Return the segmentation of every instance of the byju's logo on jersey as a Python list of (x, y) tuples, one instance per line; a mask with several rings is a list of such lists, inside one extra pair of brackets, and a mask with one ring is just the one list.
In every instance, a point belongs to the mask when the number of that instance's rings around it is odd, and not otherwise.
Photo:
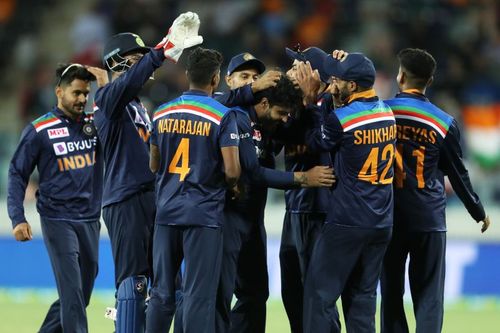
[(58, 138), (67, 137), (69, 136), (69, 132), (67, 127), (61, 127), (63, 128), (49, 129), (47, 132), (50, 139), (54, 139)]
[(54, 143), (53, 146), (54, 151), (57, 156), (64, 155), (68, 153), (68, 150), (65, 142), (57, 142), (59, 143)]

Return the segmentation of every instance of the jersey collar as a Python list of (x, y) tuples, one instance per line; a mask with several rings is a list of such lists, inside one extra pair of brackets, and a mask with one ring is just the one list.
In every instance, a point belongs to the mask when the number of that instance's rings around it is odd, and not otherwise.
[(352, 94), (349, 98), (346, 104), (348, 104), (356, 100), (361, 99), (362, 99), (366, 101), (370, 101), (377, 100), (378, 98), (374, 89), (369, 89), (371, 90), (368, 90)]
[(406, 89), (396, 95), (396, 98), (403, 98), (405, 97), (417, 99), (421, 100), (428, 101), (427, 97), (423, 94), (422, 94), (420, 90), (416, 89)]
[(204, 96), (208, 96), (208, 94), (204, 92), (199, 90), (192, 89), (187, 91), (186, 91), (182, 94), (185, 95), (191, 95)]

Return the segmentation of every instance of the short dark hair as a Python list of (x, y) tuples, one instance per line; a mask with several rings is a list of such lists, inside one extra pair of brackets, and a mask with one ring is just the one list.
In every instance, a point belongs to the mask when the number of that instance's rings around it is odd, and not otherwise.
[(405, 48), (400, 51), (397, 56), (399, 60), (401, 66), (409, 75), (409, 81), (415, 85), (420, 88), (424, 88), (433, 76), (435, 72), (436, 68), (436, 62), (433, 56), (425, 50), (416, 48)]
[(280, 78), (276, 85), (276, 86), (265, 89), (256, 93), (255, 94), (255, 100), (259, 102), (265, 97), (268, 101), (271, 106), (277, 105), (283, 107), (291, 109), (292, 111), (296, 111), (298, 109), (303, 105), (302, 98), (303, 98), (302, 91), (296, 87), (290, 79), (289, 80), (283, 72)]
[(220, 69), (223, 59), (222, 54), (216, 50), (197, 47), (188, 56), (186, 64), (186, 68), (189, 82), (199, 86), (205, 86), (209, 84), (214, 76)]
[(96, 77), (86, 69), (83, 65), (77, 64), (59, 64), (56, 70), (56, 74), (57, 82), (56, 86), (65, 86), (70, 85), (73, 80), (78, 79), (89, 82), (91, 81), (95, 81)]

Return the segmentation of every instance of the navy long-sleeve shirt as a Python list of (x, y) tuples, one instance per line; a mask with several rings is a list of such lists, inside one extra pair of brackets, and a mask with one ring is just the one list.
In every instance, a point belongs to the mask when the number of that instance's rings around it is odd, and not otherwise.
[(403, 230), (423, 232), (446, 231), (446, 224), (445, 213), (446, 199), (444, 185), (444, 175), (447, 175), (453, 188), (475, 221), (482, 221), (485, 217), (484, 208), (472, 187), (467, 170), (463, 164), (460, 143), (460, 133), (455, 119), (431, 103), (424, 95), (413, 93), (400, 93), (393, 99), (386, 101), (395, 114), (397, 125), (397, 152), (396, 175), (394, 187), (395, 195), (395, 216), (394, 227)]
[(267, 187), (282, 189), (289, 189), (297, 186), (294, 182), (294, 173), (275, 170), (274, 149), (274, 145), (269, 136), (265, 134), (260, 125), (253, 105), (255, 102), (250, 84), (245, 86), (231, 90), (226, 93), (217, 95), (216, 99), (226, 106), (231, 107), (236, 111), (236, 118), (240, 139), (239, 147), (240, 161), (242, 169), (242, 174), (240, 178), (241, 194), (239, 198), (234, 200), (229, 192), (226, 198), (226, 204), (243, 212), (257, 212), (263, 214), (267, 196)]
[(104, 160), (105, 164), (103, 202), (103, 206), (105, 206), (125, 200), (134, 194), (146, 188), (153, 188), (155, 177), (149, 168), (149, 138), (152, 125), (146, 109), (137, 97), (141, 89), (156, 69), (160, 67), (165, 59), (162, 50), (151, 50), (126, 72), (114, 81), (97, 90), (95, 98), (95, 119), (98, 135), (103, 145)]
[[(327, 166), (332, 166), (331, 158), (329, 152), (318, 152), (312, 151), (307, 145), (305, 152), (298, 149), (298, 146), (305, 145), (305, 132), (313, 126), (312, 115), (307, 111), (301, 113), (299, 117), (295, 118), (291, 118), (289, 122), (283, 126), (280, 134), (283, 138), (285, 145), (285, 167), (287, 171), (306, 171), (313, 167), (320, 165)], [(330, 188), (299, 188), (285, 190), (285, 196), (286, 210), (292, 213), (326, 213), (330, 194)], [(326, 118), (333, 108), (332, 96), (328, 93), (322, 93), (318, 99), (317, 107)]]
[(22, 222), (26, 221), (23, 204), (27, 185), (31, 174), (36, 166), (39, 173), (39, 188), (36, 194), (37, 200), (37, 209), (40, 215), (48, 218), (84, 222), (94, 221), (100, 217), (102, 190), (102, 177), (103, 165), (96, 136), (87, 136), (82, 129), (86, 122), (83, 115), (79, 120), (75, 121), (65, 116), (61, 110), (55, 107), (52, 111), (39, 118), (30, 124), (24, 129), (18, 146), (10, 163), (8, 182), (8, 211), (13, 227)]
[(392, 186), (396, 131), (395, 121), (391, 108), (377, 98), (374, 91), (367, 91), (353, 97), (353, 101), (329, 114), (326, 118), (317, 110), (313, 111), (314, 121), (314, 128), (307, 133), (306, 142), (311, 149), (331, 153), (337, 181), (332, 190), (329, 202), (326, 222), (352, 227), (373, 228), (382, 228), (391, 227), (393, 223), (393, 191)]

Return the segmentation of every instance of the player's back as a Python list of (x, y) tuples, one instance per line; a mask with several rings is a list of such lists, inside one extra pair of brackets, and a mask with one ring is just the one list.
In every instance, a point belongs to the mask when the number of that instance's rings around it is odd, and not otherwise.
[(397, 125), (397, 148), (394, 185), (395, 193), (395, 227), (418, 231), (445, 231), (445, 196), (443, 174), (439, 169), (440, 150), (452, 122), (453, 118), (431, 103), (423, 95), (411, 93), (401, 93), (396, 98), (386, 101), (395, 114)]
[(394, 147), (395, 141), (395, 120), (390, 108), (376, 97), (365, 101), (355, 101), (344, 107), (335, 110), (334, 114), (341, 126), (342, 134), (337, 150), (333, 156), (334, 169), (337, 176), (337, 183), (334, 188), (330, 202), (327, 221), (331, 223), (368, 228), (383, 228), (392, 226), (393, 196), (392, 192)]
[[(220, 149), (224, 145), (221, 133), (230, 114), (230, 110), (202, 92), (194, 91), (188, 91), (178, 98), (160, 106), (154, 115), (152, 143), (158, 145), (160, 156), (160, 162), (157, 177), (157, 210), (156, 223), (168, 225), (191, 225), (220, 226), (220, 218), (224, 204), (225, 186), (222, 157)], [(236, 130), (233, 139), (238, 140)]]

